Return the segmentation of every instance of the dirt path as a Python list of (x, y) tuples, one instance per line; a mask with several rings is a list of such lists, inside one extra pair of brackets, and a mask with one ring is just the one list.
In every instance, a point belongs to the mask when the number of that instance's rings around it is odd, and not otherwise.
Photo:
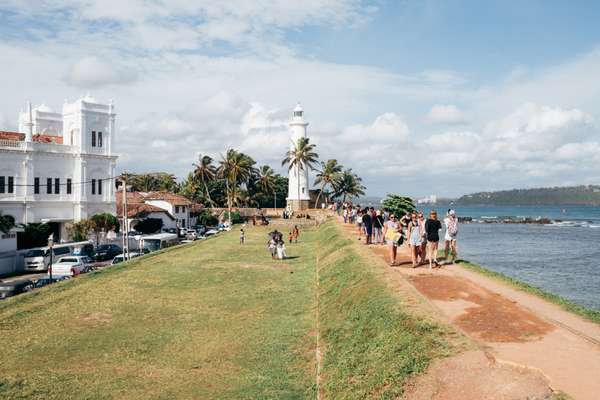
[[(600, 399), (600, 327), (564, 310), (549, 302), (454, 264), (431, 270), (425, 267), (411, 268), (408, 249), (402, 248), (399, 252), (400, 267), (387, 267), (385, 273), (391, 280), (408, 282), (439, 312), (440, 316), (478, 343), (480, 348), (442, 361), (432, 367), (427, 375), (418, 379), (414, 384), (419, 390), (409, 391), (406, 398), (417, 399), (544, 399), (552, 392), (547, 389), (564, 392), (575, 399)], [(387, 262), (387, 246), (363, 246), (373, 252)], [(346, 231), (356, 237), (355, 230), (346, 226)]]

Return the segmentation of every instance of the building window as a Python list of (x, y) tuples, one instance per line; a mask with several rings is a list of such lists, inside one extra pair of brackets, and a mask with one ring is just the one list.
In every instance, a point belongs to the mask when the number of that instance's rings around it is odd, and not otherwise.
[(186, 222), (183, 218), (181, 221), (181, 225), (184, 229), (186, 226)]
[(72, 182), (71, 178), (67, 178), (66, 191), (67, 194), (71, 194), (72, 192)]
[(179, 213), (179, 206), (175, 206), (175, 213)]
[(98, 194), (101, 195), (102, 195), (102, 179), (99, 179), (98, 182)]
[(91, 182), (92, 195), (95, 195), (96, 193), (96, 179), (92, 179)]
[(52, 194), (52, 178), (47, 178), (46, 191), (47, 194)]
[(9, 176), (8, 179), (8, 193), (14, 193), (14, 178), (13, 176)]
[(55, 178), (54, 181), (54, 193), (56, 194), (60, 194), (60, 178)]
[(102, 147), (103, 145), (103, 139), (102, 132), (98, 132), (97, 135), (97, 137), (98, 147)]
[(5, 193), (5, 178), (4, 176), (0, 176), (0, 193)]
[(184, 213), (185, 213), (186, 209), (185, 206), (181, 206), (181, 212)]
[(96, 147), (96, 132), (94, 131), (92, 131), (92, 135), (91, 139), (92, 139), (91, 143), (92, 147)]
[(34, 194), (39, 194), (40, 192), (40, 179), (39, 177), (35, 177), (34, 180)]

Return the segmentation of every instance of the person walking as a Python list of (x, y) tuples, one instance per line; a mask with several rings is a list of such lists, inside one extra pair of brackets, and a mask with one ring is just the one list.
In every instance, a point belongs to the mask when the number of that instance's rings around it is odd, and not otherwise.
[(407, 232), (409, 240), (409, 245), (411, 253), (412, 266), (415, 268), (420, 264), (419, 257), (419, 251), (422, 241), (422, 235), (421, 228), (416, 213), (412, 213), (411, 220), (408, 225)]
[(243, 245), (245, 242), (245, 232), (243, 228), (241, 229), (240, 230), (240, 245)]
[(429, 217), (425, 223), (425, 228), (427, 241), (428, 259), (429, 263), (429, 267), (431, 270), (434, 263), (437, 267), (439, 265), (437, 259), (437, 254), (439, 242), (439, 232), (442, 228), (440, 221), (437, 218), (437, 213), (434, 209), (429, 213)]
[(366, 237), (365, 244), (367, 245), (371, 244), (372, 238), (372, 232), (373, 224), (371, 215), (368, 208), (363, 209), (362, 221)]
[(361, 240), (363, 232), (363, 230), (362, 211), (360, 210), (357, 211), (353, 209), (353, 214), (356, 213), (355, 216), (355, 221), (357, 229), (358, 236), (358, 240)]
[(388, 221), (384, 223), (383, 232), (383, 236), (386, 243), (389, 249), (390, 267), (396, 266), (397, 248), (399, 244), (401, 235), (401, 228), (394, 214), (391, 214)]
[(448, 261), (449, 251), (450, 251), (452, 255), (452, 262), (455, 262), (457, 258), (457, 245), (458, 223), (458, 218), (454, 210), (449, 210), (448, 214), (444, 220), (445, 230), (446, 228), (445, 237), (445, 245), (444, 258)]
[(296, 243), (298, 242), (298, 238), (300, 233), (299, 234), (299, 229), (297, 225), (295, 225), (293, 229), (292, 233), (294, 240), (295, 244)]
[(422, 263), (424, 262), (426, 258), (427, 244), (425, 227), (425, 223), (426, 221), (422, 212), (418, 212), (418, 221), (420, 225), (420, 232), (422, 236), (422, 241), (421, 245), (419, 249), (419, 254), (421, 262)]
[(384, 219), (380, 210), (377, 210), (373, 221), (373, 225), (374, 243), (377, 244), (384, 244), (384, 242), (382, 232), (384, 224)]

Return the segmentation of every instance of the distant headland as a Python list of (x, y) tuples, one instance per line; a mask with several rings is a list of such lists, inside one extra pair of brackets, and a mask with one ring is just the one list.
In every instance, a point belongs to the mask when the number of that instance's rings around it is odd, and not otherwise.
[(581, 205), (600, 206), (600, 185), (582, 185), (578, 186), (537, 188), (505, 190), (506, 191), (481, 192), (464, 195), (452, 201), (455, 205), (495, 205), (499, 206), (528, 205)]

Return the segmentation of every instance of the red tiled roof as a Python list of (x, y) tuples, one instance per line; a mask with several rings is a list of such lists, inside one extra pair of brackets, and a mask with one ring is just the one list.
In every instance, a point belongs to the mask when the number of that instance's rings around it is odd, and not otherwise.
[(5, 131), (0, 131), (0, 139), (4, 140), (8, 140), (21, 141), (25, 139), (25, 134), (17, 132)]
[[(144, 214), (153, 213), (165, 213), (170, 219), (174, 220), (174, 217), (167, 211), (159, 207), (153, 206), (149, 204), (141, 203), (128, 203), (127, 208), (127, 212), (128, 218), (134, 218), (142, 216)], [(117, 216), (121, 217), (123, 213), (123, 203), (117, 203)]]
[(35, 134), (32, 138), (34, 142), (45, 143), (50, 143), (63, 144), (63, 138), (62, 136), (58, 136), (41, 134)]
[(174, 205), (182, 205), (189, 206), (193, 203), (187, 198), (181, 195), (168, 192), (158, 191), (156, 192), (151, 192), (146, 195), (144, 200), (161, 200), (166, 201)]

